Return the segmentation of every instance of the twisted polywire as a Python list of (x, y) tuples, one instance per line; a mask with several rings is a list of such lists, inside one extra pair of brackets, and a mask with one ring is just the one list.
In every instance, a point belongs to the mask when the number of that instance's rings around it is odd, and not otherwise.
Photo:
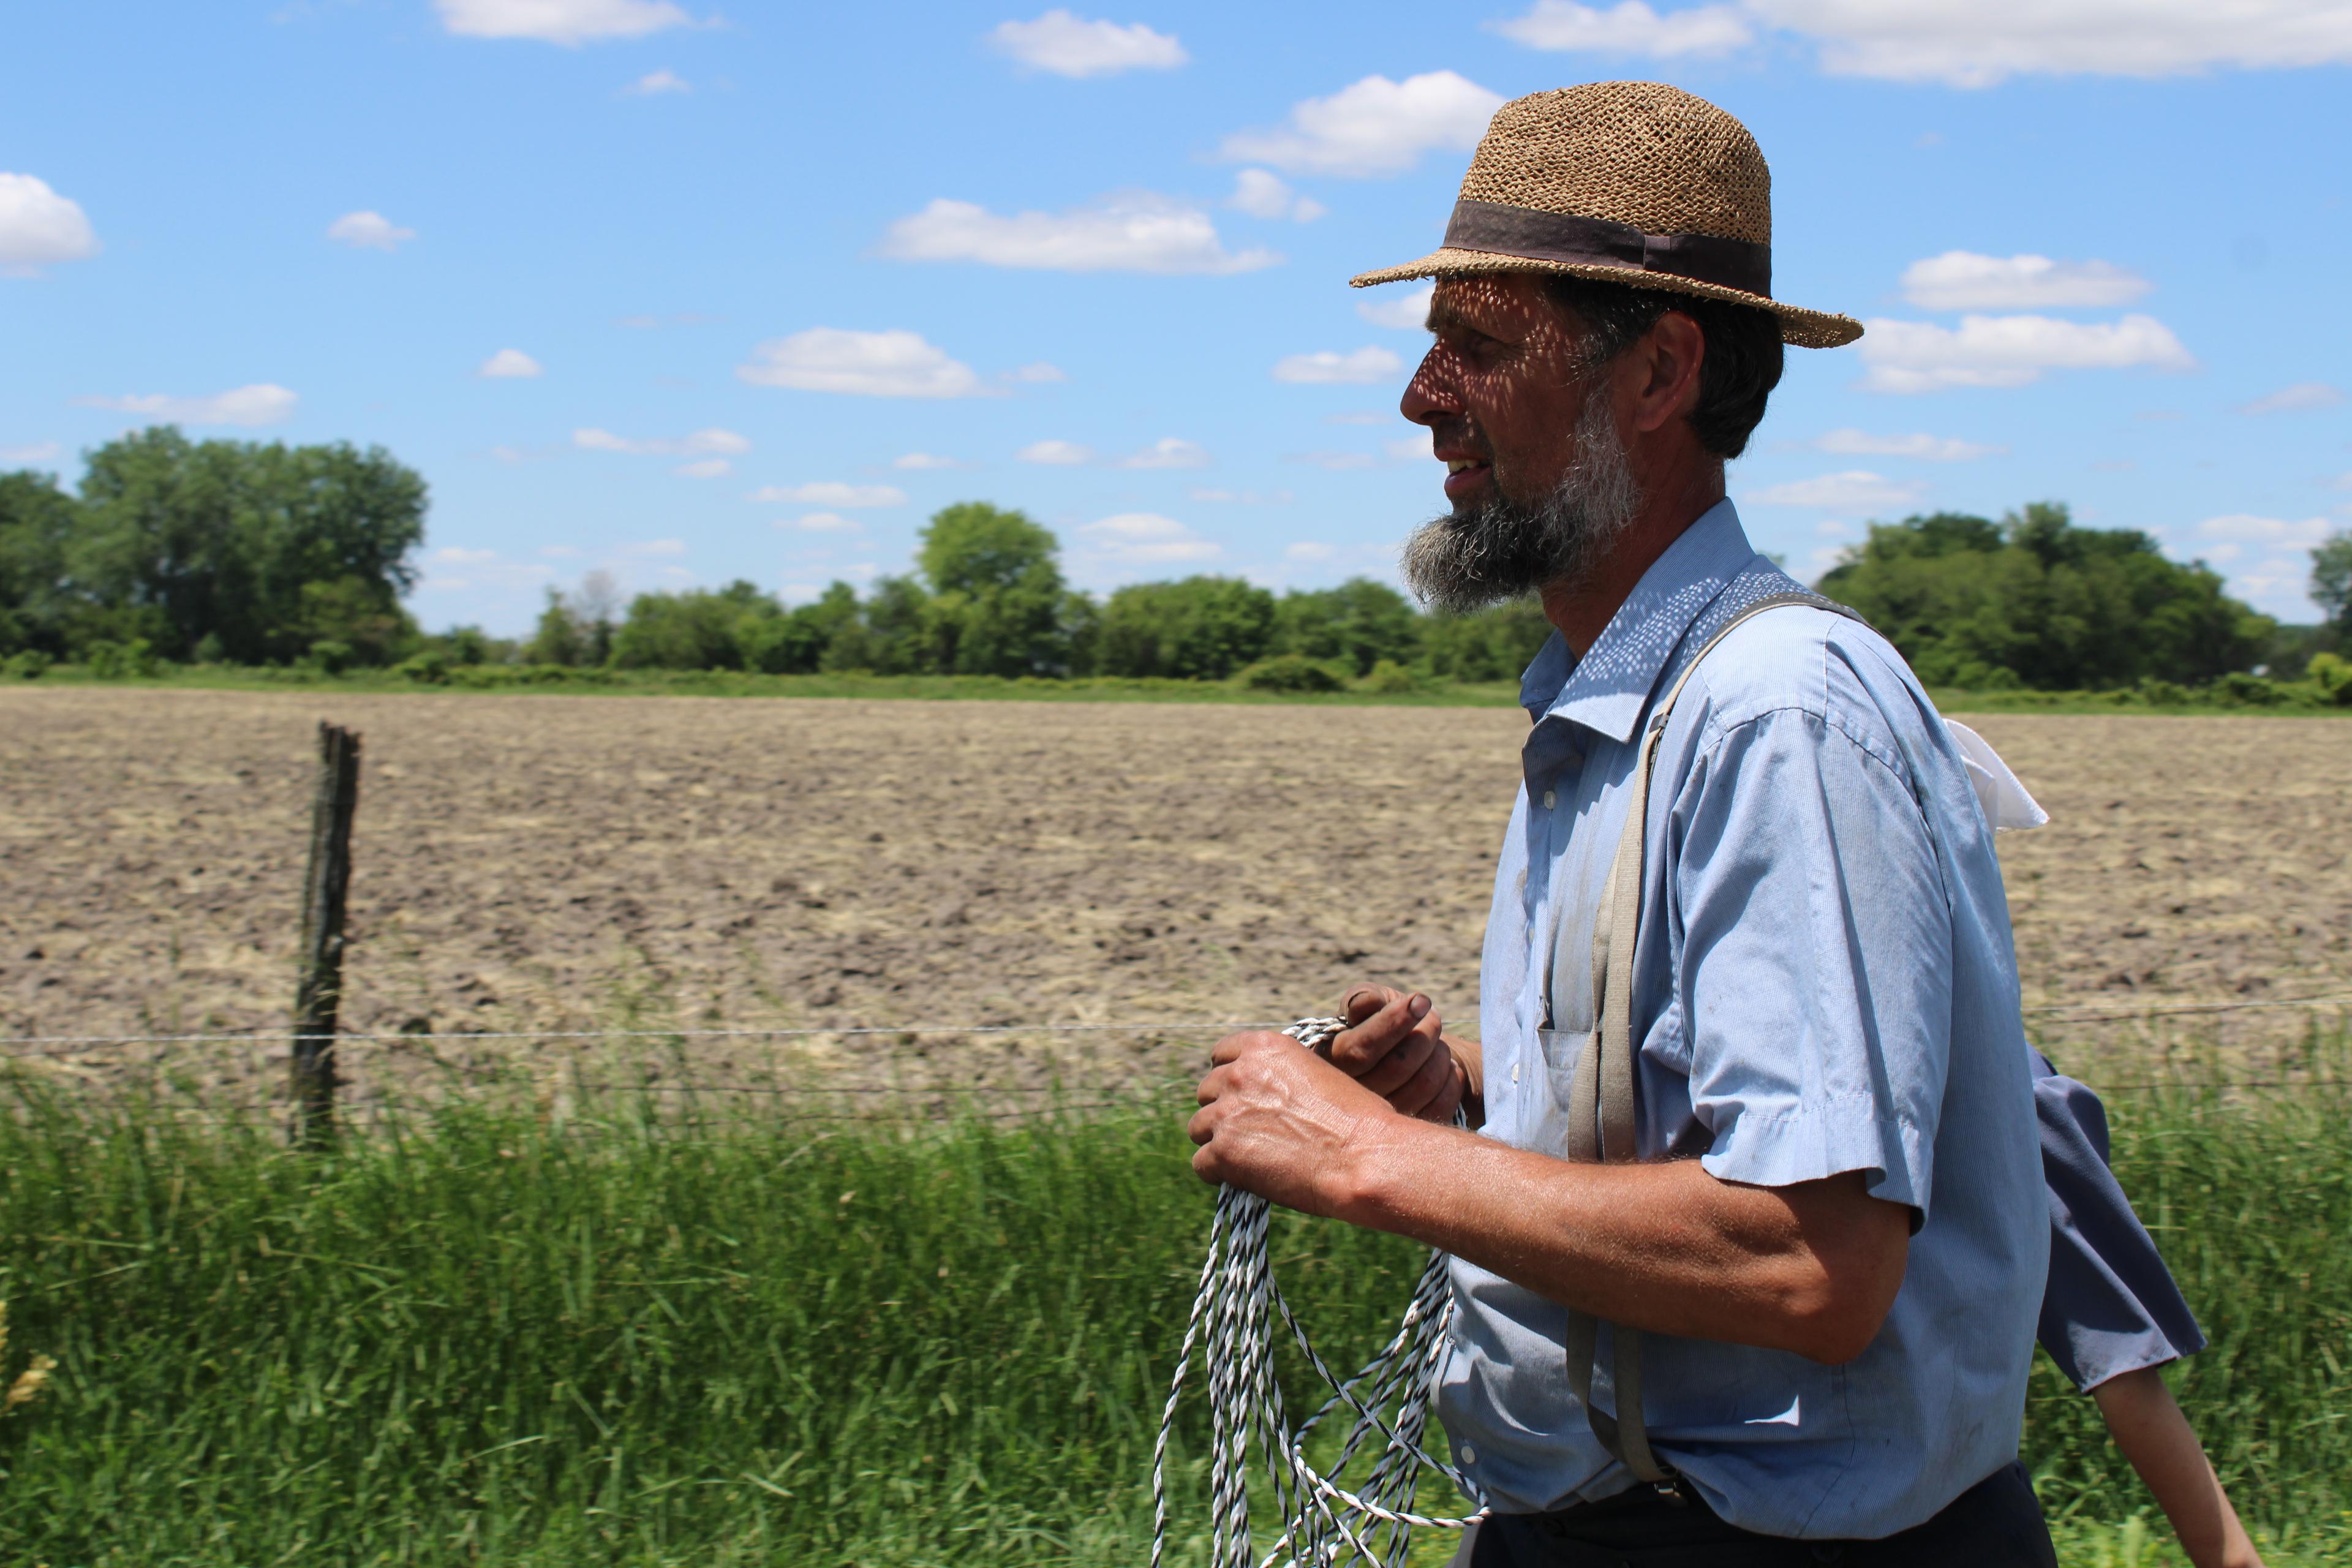
[[(1453, 1303), (1445, 1254), (1433, 1249), (1394, 1337), (1351, 1377), (1340, 1379), (1315, 1349), (1273, 1276), (1267, 1248), (1268, 1201), (1227, 1184), (1218, 1191), (1206, 1258), (1183, 1336), (1153, 1453), (1152, 1568), (1162, 1568), (1169, 1522), (1166, 1459), (1181, 1397), (1196, 1348), (1201, 1353), (1210, 1414), (1209, 1568), (1271, 1568), (1276, 1563), (1321, 1568), (1342, 1561), (1403, 1568), (1414, 1528), (1463, 1529), (1486, 1516), (1485, 1507), (1464, 1518), (1420, 1513), (1412, 1506), (1423, 1469), (1434, 1470), (1472, 1498), (1482, 1496), (1473, 1480), (1422, 1447), (1429, 1411), (1444, 1361)], [(1289, 1424), (1273, 1363), (1276, 1313), (1331, 1395), (1295, 1430)], [(1248, 1448), (1254, 1440), (1260, 1448), (1282, 1528), (1264, 1559), (1257, 1558), (1249, 1517)], [(1353, 1417), (1328, 1472), (1317, 1470), (1305, 1455), (1308, 1436), (1343, 1406)], [(1347, 1026), (1339, 1018), (1307, 1018), (1282, 1032), (1310, 1048), (1319, 1048)], [(1339, 1479), (1375, 1436), (1381, 1445), (1367, 1476), (1352, 1489)], [(1393, 1426), (1381, 1413), (1396, 1404)]]

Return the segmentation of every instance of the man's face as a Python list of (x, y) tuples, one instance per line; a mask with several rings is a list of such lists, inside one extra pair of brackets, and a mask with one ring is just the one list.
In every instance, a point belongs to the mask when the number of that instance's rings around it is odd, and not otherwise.
[(1591, 381), (1581, 331), (1548, 300), (1538, 279), (1526, 273), (1442, 280), (1436, 287), (1428, 321), (1435, 341), (1405, 392), (1401, 405), (1404, 416), (1431, 429), (1434, 455), (1449, 466), (1444, 491), (1458, 513), (1500, 502), (1531, 508), (1551, 494), (1578, 461), (1576, 433)]
[(1536, 280), (1520, 276), (1443, 281), (1435, 292), (1430, 321), (1436, 341), (1402, 399), (1405, 416), (1432, 428), (1434, 454), (1449, 465), (1444, 487), (1452, 510), (1423, 525), (1408, 540), (1400, 563), (1406, 582), (1423, 600), (1443, 610), (1462, 613), (1587, 575), (1638, 514), (1643, 500), (1613, 419), (1609, 386), (1584, 346), (1584, 331), (1548, 300)]

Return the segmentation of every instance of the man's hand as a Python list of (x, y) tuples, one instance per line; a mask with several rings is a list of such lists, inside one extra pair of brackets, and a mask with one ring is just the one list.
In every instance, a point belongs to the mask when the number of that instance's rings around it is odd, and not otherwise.
[(1337, 1215), (1348, 1203), (1347, 1169), (1356, 1143), (1369, 1128), (1390, 1120), (1391, 1111), (1378, 1096), (1290, 1037), (1268, 1031), (1229, 1036), (1213, 1047), (1213, 1068), (1199, 1085), (1200, 1109), (1188, 1129), (1198, 1148), (1192, 1166), (1204, 1182), (1239, 1186), (1286, 1207), (1326, 1216)]
[(1350, 1026), (1333, 1039), (1328, 1049), (1332, 1063), (1385, 1099), (1400, 1114), (1441, 1123), (1451, 1122), (1456, 1109), (1470, 1101), (1475, 1126), (1479, 1091), (1475, 1046), (1445, 1038), (1441, 1020), (1428, 996), (1367, 982), (1352, 988), (1342, 1003), (1342, 1014)]

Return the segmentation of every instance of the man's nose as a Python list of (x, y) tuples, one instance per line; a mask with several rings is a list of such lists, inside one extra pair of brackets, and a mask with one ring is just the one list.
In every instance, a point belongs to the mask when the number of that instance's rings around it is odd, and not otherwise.
[(1433, 426), (1439, 420), (1464, 413), (1464, 406), (1445, 365), (1441, 345), (1433, 345), (1420, 363), (1401, 398), (1400, 408), (1403, 417), (1413, 423)]

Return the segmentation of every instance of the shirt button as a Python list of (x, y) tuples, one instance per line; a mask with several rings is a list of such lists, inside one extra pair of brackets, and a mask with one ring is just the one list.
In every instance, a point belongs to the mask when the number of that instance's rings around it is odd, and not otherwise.
[(1476, 1452), (1473, 1445), (1465, 1442), (1460, 1450), (1461, 1460), (1465, 1465), (1475, 1465), (1477, 1458)]
[(1556, 792), (1549, 789), (1544, 792), (1541, 804), (1546, 810), (1554, 809), (1556, 805)]
[(1519, 1081), (1520, 1074), (1519, 1063), (1514, 1062), (1511, 1072), (1511, 1080), (1515, 1085)]

